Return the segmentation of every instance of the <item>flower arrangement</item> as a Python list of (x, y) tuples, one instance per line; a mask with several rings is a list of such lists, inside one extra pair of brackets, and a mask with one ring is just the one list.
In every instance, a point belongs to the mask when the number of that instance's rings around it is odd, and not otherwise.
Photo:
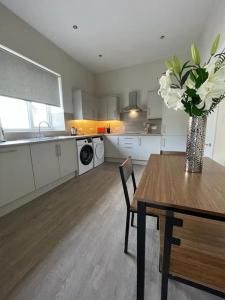
[(206, 64), (201, 64), (201, 60), (199, 51), (195, 44), (192, 44), (191, 49), (191, 54), (193, 62), (187, 61), (181, 66), (180, 61), (176, 55), (173, 56), (172, 60), (167, 60), (165, 63), (167, 70), (162, 76), (159, 81), (160, 85), (159, 93), (168, 107), (176, 110), (180, 109), (183, 110), (192, 117), (197, 116), (201, 117), (206, 116), (212, 112), (225, 96), (225, 51), (217, 54), (217, 51), (220, 39), (220, 34), (218, 34), (212, 44), (210, 52), (210, 57)]

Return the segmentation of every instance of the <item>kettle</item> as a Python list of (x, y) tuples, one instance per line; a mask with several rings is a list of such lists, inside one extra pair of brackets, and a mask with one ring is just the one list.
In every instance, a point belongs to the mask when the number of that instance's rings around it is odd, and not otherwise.
[(0, 120), (0, 143), (3, 142), (5, 142), (6, 141), (3, 128), (1, 122), (1, 118)]

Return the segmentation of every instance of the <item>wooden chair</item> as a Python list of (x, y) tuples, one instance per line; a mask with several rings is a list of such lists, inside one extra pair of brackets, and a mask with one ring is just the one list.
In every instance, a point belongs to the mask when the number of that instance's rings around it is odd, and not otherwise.
[[(225, 294), (225, 255), (224, 257), (225, 249), (225, 223), (208, 219), (175, 213), (175, 217), (183, 220), (183, 227), (173, 227), (173, 237), (177, 238), (181, 240), (180, 246), (172, 245), (171, 249), (170, 266), (170, 274), (174, 276), (178, 276), (186, 280), (192, 281), (198, 284), (203, 285), (210, 289), (215, 289)], [(164, 243), (165, 223), (165, 216), (160, 215), (160, 270), (162, 267), (162, 260)]]
[[(136, 186), (136, 182), (133, 167), (131, 156), (123, 162), (123, 164), (119, 166), (119, 167), (124, 193), (127, 209), (126, 223), (125, 236), (125, 242), (124, 253), (127, 253), (128, 243), (129, 234), (130, 214), (132, 215), (131, 220), (131, 226), (134, 226), (134, 214), (137, 213), (137, 202), (134, 198), (131, 203), (127, 186), (127, 182), (130, 177), (132, 178), (133, 188), (134, 194), (135, 192), (137, 187)], [(157, 229), (159, 229), (159, 210), (157, 209), (151, 209), (151, 213), (149, 209), (147, 209), (147, 215), (149, 215), (157, 218)]]

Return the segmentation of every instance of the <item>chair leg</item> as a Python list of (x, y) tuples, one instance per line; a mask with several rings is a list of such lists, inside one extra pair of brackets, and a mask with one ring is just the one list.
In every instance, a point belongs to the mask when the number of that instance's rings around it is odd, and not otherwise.
[(130, 212), (131, 211), (127, 210), (126, 224), (125, 237), (125, 242), (124, 253), (127, 253), (128, 251), (127, 252), (128, 246), (129, 230), (130, 222)]
[(157, 230), (159, 230), (159, 216), (157, 216)]
[(133, 228), (134, 226), (134, 212), (132, 212), (131, 225)]

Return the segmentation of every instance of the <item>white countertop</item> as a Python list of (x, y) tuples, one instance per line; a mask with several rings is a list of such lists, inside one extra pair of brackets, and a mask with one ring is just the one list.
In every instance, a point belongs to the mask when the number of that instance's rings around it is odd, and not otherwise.
[(70, 139), (74, 139), (90, 137), (98, 136), (102, 136), (103, 135), (93, 134), (89, 134), (87, 135), (68, 136), (43, 137), (39, 138), (37, 138), (23, 139), (10, 141), (2, 142), (0, 144), (0, 148), (11, 146), (14, 146), (28, 144), (41, 143), (55, 141)]
[(59, 136), (35, 138), (25, 139), (16, 140), (3, 142), (0, 143), (0, 149), (5, 147), (23, 145), (28, 144), (41, 143), (55, 141), (63, 140), (68, 139), (75, 139), (91, 137), (100, 136), (104, 136), (102, 135), (109, 136), (125, 136), (129, 135), (138, 136), (161, 136), (161, 134), (147, 134), (143, 132), (138, 132), (136, 133), (120, 133), (100, 134), (89, 134), (85, 135), (69, 136)]

